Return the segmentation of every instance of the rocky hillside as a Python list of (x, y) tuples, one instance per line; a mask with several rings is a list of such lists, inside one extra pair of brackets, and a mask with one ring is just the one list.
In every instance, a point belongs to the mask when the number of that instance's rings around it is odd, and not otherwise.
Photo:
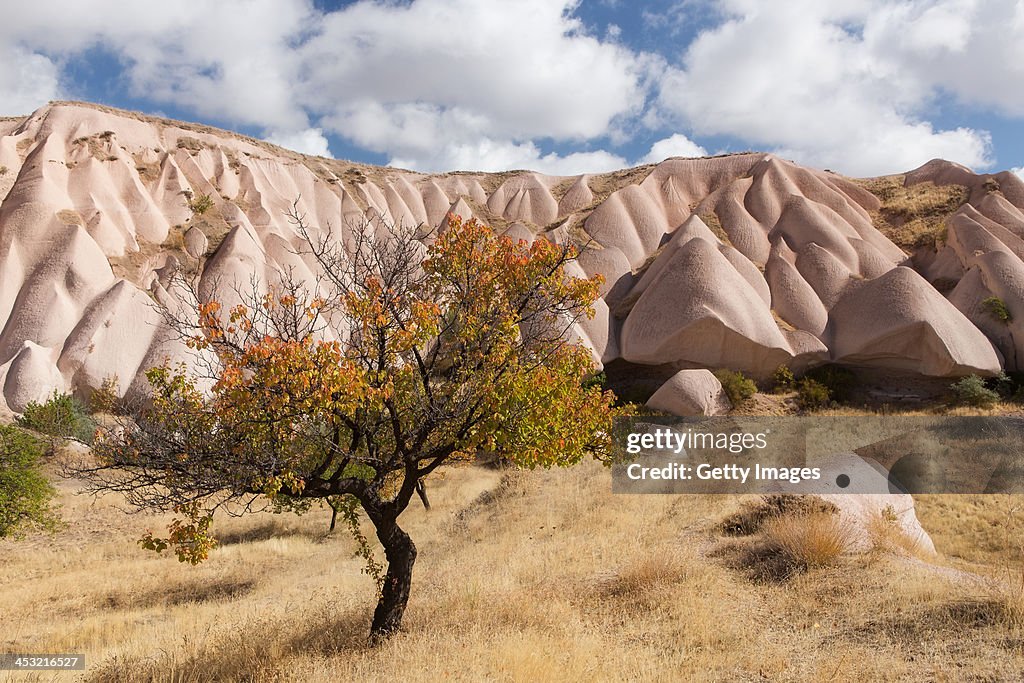
[[(123, 392), (143, 388), (142, 370), (182, 350), (166, 340), (153, 302), (170, 303), (169, 278), (180, 267), (201, 276), (200, 292), (213, 297), (214, 283), (271, 281), (282, 267), (310, 277), (314, 269), (296, 251), (300, 240), (286, 214), (294, 202), (312, 225), (338, 239), (371, 216), (394, 222), (440, 226), (452, 214), (480, 219), (517, 238), (589, 243), (578, 264), (584, 272), (606, 276), (597, 316), (578, 331), (600, 362), (666, 368), (729, 367), (764, 377), (784, 363), (798, 370), (827, 362), (880, 367), (939, 377), (1024, 368), (1024, 184), (1014, 174), (977, 175), (955, 164), (936, 160), (903, 176), (863, 181), (802, 167), (764, 153), (675, 160), (607, 174), (557, 177), (528, 172), (422, 174), (302, 155), (223, 131), (80, 103), (54, 103), (23, 119), (0, 119), (0, 401), (15, 413), (56, 389), (85, 393), (115, 375)], [(205, 196), (213, 202), (203, 212), (193, 210)]]

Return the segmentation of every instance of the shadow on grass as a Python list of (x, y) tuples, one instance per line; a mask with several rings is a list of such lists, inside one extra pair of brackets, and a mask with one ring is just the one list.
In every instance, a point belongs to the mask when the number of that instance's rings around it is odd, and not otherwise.
[(143, 609), (159, 606), (174, 606), (183, 604), (228, 601), (240, 598), (252, 591), (257, 585), (257, 581), (232, 578), (217, 578), (215, 579), (200, 579), (168, 585), (163, 585), (154, 591), (129, 593), (113, 591), (99, 597), (99, 604), (101, 608), (114, 610)]
[(232, 624), (227, 628), (195, 641), (192, 647), (186, 645), (177, 650), (161, 649), (156, 656), (134, 655), (118, 655), (101, 662), (85, 680), (97, 683), (167, 680), (184, 683), (212, 681), (236, 681), (275, 680), (289, 668), (290, 660), (331, 657), (344, 653), (351, 656), (368, 650), (369, 614), (361, 610), (336, 615), (326, 606), (310, 614), (298, 610)]
[(260, 542), (276, 538), (297, 536), (312, 537), (316, 535), (297, 529), (288, 527), (279, 521), (274, 520), (239, 529), (232, 529), (221, 531), (215, 531), (214, 535), (217, 539), (218, 545), (223, 546)]
[(872, 619), (855, 628), (856, 635), (869, 642), (890, 641), (906, 644), (910, 644), (943, 639), (956, 639), (968, 632), (974, 632), (980, 629), (992, 629), (994, 634), (1013, 635), (1013, 643), (1004, 642), (1003, 646), (1009, 646), (1018, 649), (1024, 645), (1024, 634), (1006, 627), (1007, 613), (1005, 604), (996, 599), (978, 598), (969, 598), (933, 605), (926, 605), (894, 617)]

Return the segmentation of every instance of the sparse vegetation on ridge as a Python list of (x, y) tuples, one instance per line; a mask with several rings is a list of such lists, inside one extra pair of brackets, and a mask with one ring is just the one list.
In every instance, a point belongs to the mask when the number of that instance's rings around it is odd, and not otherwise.
[(198, 195), (187, 197), (188, 208), (197, 216), (201, 216), (211, 209), (214, 205), (214, 201), (210, 194), (198, 194)]
[(1008, 323), (1012, 321), (1012, 316), (1004, 301), (998, 297), (994, 296), (985, 299), (982, 303), (986, 310), (997, 319), (1004, 323)]
[(904, 174), (855, 181), (876, 196), (881, 201), (881, 207), (873, 216), (874, 226), (901, 248), (911, 250), (922, 247), (934, 247), (946, 240), (946, 220), (968, 201), (968, 188), (957, 185), (937, 185), (930, 181), (906, 186)]

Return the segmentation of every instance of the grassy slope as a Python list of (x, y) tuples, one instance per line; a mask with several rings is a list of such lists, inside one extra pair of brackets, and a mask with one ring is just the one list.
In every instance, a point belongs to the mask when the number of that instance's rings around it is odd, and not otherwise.
[[(815, 570), (782, 584), (756, 585), (716, 559), (718, 521), (739, 506), (739, 497), (611, 496), (608, 473), (591, 464), (569, 471), (513, 474), (502, 483), (497, 473), (472, 467), (453, 470), (432, 485), (433, 512), (411, 508), (406, 523), (421, 550), (405, 632), (377, 650), (365, 647), (373, 591), (344, 533), (325, 538), (326, 512), (301, 517), (265, 515), (222, 521), (218, 531), (226, 543), (197, 569), (139, 550), (132, 540), (164, 519), (122, 515), (110, 499), (93, 504), (64, 485), (65, 514), (74, 524), (54, 538), (39, 537), (22, 543), (0, 542), (0, 645), (6, 651), (84, 651), (90, 659), (90, 680), (795, 680), (957, 680), (968, 675), (999, 680), (1024, 676), (1024, 631), (1006, 621), (1002, 602), (991, 589), (951, 569), (933, 570), (919, 561), (878, 554), (844, 558), (838, 567)], [(976, 516), (970, 500), (959, 497), (953, 517), (938, 496), (921, 511), (940, 548), (956, 539), (959, 555), (970, 555), (971, 529), (993, 511)], [(1018, 560), (1009, 537), (1004, 544), (984, 539), (974, 558), (1000, 564)]]

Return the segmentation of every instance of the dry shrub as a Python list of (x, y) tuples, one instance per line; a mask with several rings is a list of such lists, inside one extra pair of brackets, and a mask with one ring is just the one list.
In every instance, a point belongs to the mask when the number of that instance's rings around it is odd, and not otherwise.
[(900, 525), (895, 512), (891, 506), (887, 507), (872, 516), (867, 522), (867, 532), (872, 546), (872, 550), (880, 552), (913, 555), (917, 555), (920, 550), (920, 544), (918, 540), (909, 536)]
[(834, 563), (849, 547), (852, 536), (852, 528), (837, 515), (820, 513), (805, 515), (789, 515), (772, 518), (763, 525), (762, 532), (767, 543), (788, 560), (794, 568), (803, 569), (828, 566)]
[(745, 502), (740, 510), (726, 518), (721, 525), (722, 530), (726, 535), (742, 536), (751, 535), (759, 532), (766, 521), (781, 516), (803, 516), (815, 514), (824, 514), (833, 515), (838, 513), (838, 509), (834, 504), (816, 496), (785, 494), (769, 494), (754, 502)]
[(994, 591), (993, 600), (1000, 608), (999, 617), (1006, 626), (1017, 630), (1024, 629), (1024, 569), (1020, 569), (1006, 581), (999, 584)]
[(848, 548), (852, 539), (853, 531), (847, 523), (841, 520), (837, 506), (816, 496), (802, 495), (770, 494), (753, 503), (748, 502), (723, 522), (721, 528), (727, 535), (747, 537), (720, 545), (714, 554), (723, 559), (726, 565), (745, 574), (747, 578), (757, 583), (785, 581), (794, 575), (812, 568), (830, 565)]
[(672, 584), (678, 583), (684, 579), (687, 573), (686, 561), (673, 552), (663, 552), (643, 556), (623, 567), (610, 578), (602, 582), (600, 593), (603, 597), (635, 598)]

